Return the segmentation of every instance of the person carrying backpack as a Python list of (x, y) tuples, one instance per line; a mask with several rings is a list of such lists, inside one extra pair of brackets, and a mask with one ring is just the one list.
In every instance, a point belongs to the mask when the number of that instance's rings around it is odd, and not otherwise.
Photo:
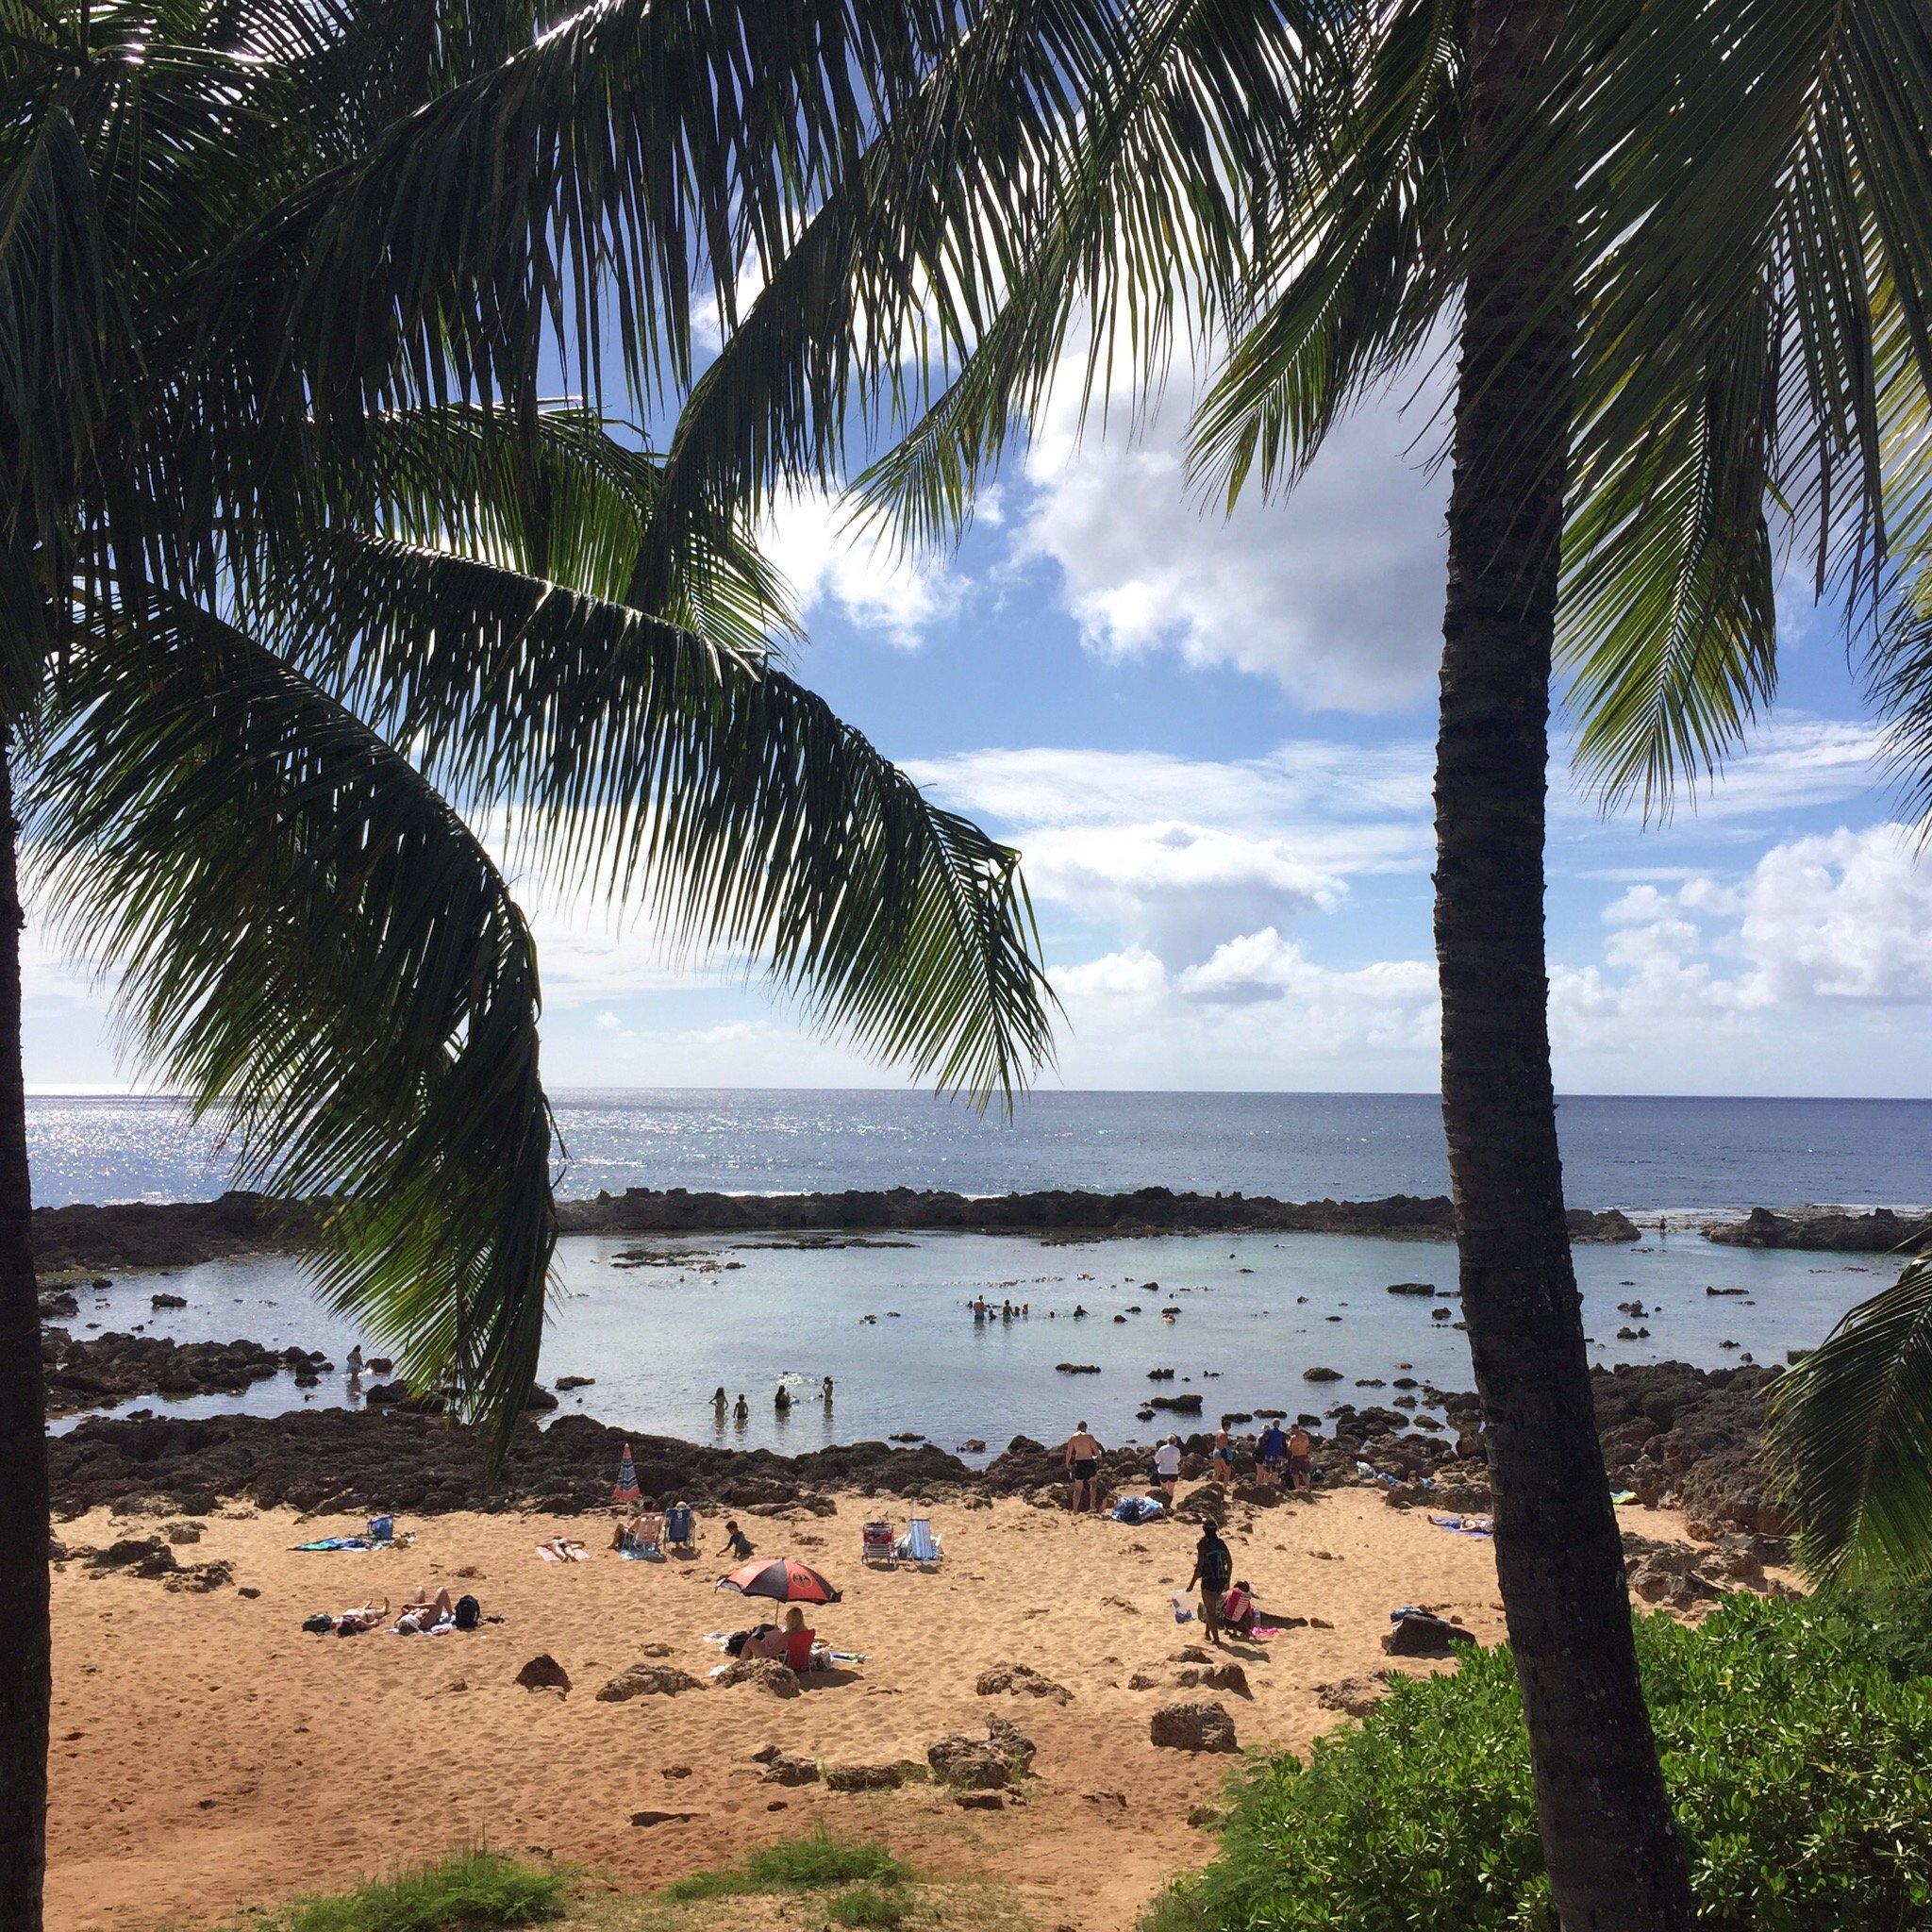
[(1223, 1598), (1232, 1578), (1232, 1557), (1213, 1520), (1206, 1521), (1197, 1545), (1194, 1565), (1189, 1580), (1189, 1589), (1198, 1588), (1201, 1620), (1210, 1641), (1218, 1647), (1221, 1640)]

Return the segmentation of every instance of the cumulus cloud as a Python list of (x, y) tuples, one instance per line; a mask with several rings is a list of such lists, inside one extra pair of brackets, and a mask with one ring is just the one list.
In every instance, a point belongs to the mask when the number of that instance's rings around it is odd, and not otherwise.
[(1117, 407), (1104, 425), (1097, 410), (1080, 423), (1080, 382), (1086, 348), (1074, 344), (1024, 459), (1025, 501), (1009, 508), (1017, 559), (1047, 562), (1058, 572), (1063, 600), (1091, 649), (1125, 658), (1169, 648), (1191, 665), (1224, 665), (1269, 677), (1307, 706), (1368, 711), (1412, 704), (1426, 695), (1438, 655), (1444, 575), (1446, 477), (1424, 463), (1437, 388), (1404, 410), (1394, 393), (1371, 400), (1340, 426), (1291, 497), (1271, 503), (1251, 488), (1231, 514), (1206, 503), (1187, 476), (1186, 427), (1198, 385), (1187, 370), (1142, 413)]
[(760, 522), (758, 536), (761, 549), (793, 589), (801, 613), (832, 608), (851, 623), (874, 629), (900, 647), (916, 648), (930, 626), (954, 613), (965, 593), (968, 581), (939, 556), (906, 554), (877, 531), (850, 520), (841, 498), (821, 490), (794, 489), (781, 495)]

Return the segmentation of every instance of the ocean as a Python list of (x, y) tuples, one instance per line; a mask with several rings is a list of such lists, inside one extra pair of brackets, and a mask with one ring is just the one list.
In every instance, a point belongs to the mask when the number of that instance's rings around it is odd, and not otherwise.
[[(791, 1450), (910, 1431), (952, 1450), (975, 1441), (997, 1452), (1014, 1433), (1058, 1441), (1084, 1417), (1110, 1442), (1152, 1439), (1136, 1411), (1149, 1393), (1201, 1392), (1206, 1413), (1387, 1401), (1397, 1374), (1454, 1390), (1472, 1382), (1453, 1302), (1388, 1294), (1391, 1282), (1455, 1283), (1449, 1243), (1264, 1234), (1050, 1244), (1024, 1237), (931, 1234), (815, 1251), (770, 1239), (565, 1239), (541, 1373), (594, 1377), (562, 1405), (644, 1432)], [(980, 1192), (1043, 1187), (1233, 1189), (1296, 1198), (1444, 1191), (1437, 1107), (1429, 1097), (1042, 1093), (1008, 1122), (916, 1093), (682, 1091), (563, 1094), (564, 1192), (649, 1185), (766, 1191), (910, 1184)], [(1930, 1103), (1574, 1098), (1561, 1110), (1570, 1200), (1671, 1219), (1670, 1232), (1575, 1252), (1594, 1361), (1781, 1362), (1896, 1273), (1879, 1257), (1736, 1250), (1705, 1241), (1688, 1222), (1761, 1205), (1924, 1203)], [(199, 1199), (224, 1184), (219, 1151), (166, 1101), (38, 1098), (29, 1107), (38, 1200)], [(152, 1310), (156, 1275), (126, 1275), (84, 1302), (75, 1327), (324, 1348), (339, 1362), (365, 1332), (316, 1304), (296, 1261), (268, 1257), (173, 1271), (166, 1286), (187, 1307)], [(241, 1395), (166, 1403), (168, 1413), (276, 1410), (360, 1397), (339, 1374), (305, 1392), (283, 1374)], [(709, 1395), (719, 1385), (751, 1403), (748, 1424), (715, 1423)], [(1027, 1307), (1024, 1316), (975, 1324), (968, 1305), (977, 1295)], [(789, 1413), (773, 1402), (781, 1379), (797, 1392)], [(825, 1374), (837, 1383), (830, 1410), (814, 1392)], [(1339, 1371), (1341, 1383), (1307, 1383), (1316, 1367)]]
[[(1434, 1096), (1043, 1091), (1022, 1099), (1012, 1118), (925, 1093), (893, 1091), (664, 1090), (619, 1091), (565, 1091), (556, 1095), (562, 1192), (576, 1196), (640, 1186), (768, 1192), (908, 1186), (987, 1193), (1042, 1188), (1240, 1190), (1297, 1200), (1447, 1192), (1440, 1113)], [(1559, 1104), (1567, 1196), (1574, 1206), (1663, 1211), (1827, 1203), (1913, 1206), (1931, 1200), (1932, 1101), (1765, 1100), (1572, 1096)], [(170, 1100), (52, 1096), (27, 1103), (36, 1202), (206, 1199), (226, 1183), (220, 1147)]]

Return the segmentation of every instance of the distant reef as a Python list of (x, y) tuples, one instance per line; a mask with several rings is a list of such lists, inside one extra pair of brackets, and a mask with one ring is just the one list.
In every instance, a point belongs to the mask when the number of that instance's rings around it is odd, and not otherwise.
[[(1307, 1232), (1426, 1240), (1451, 1237), (1454, 1214), (1449, 1197), (1397, 1194), (1376, 1200), (1292, 1202), (1237, 1191), (1208, 1194), (1151, 1188), (1122, 1193), (1056, 1190), (982, 1196), (912, 1188), (766, 1195), (641, 1189), (558, 1202), (559, 1229), (572, 1234), (658, 1235), (855, 1234), (929, 1231), (1029, 1235), (1049, 1241), (1084, 1241), (1127, 1236)], [(210, 1202), (37, 1208), (32, 1225), (37, 1269), (44, 1281), (284, 1251), (299, 1246), (314, 1225), (315, 1207), (233, 1191)], [(1742, 1220), (1709, 1224), (1703, 1231), (1719, 1244), (1870, 1253), (1932, 1249), (1932, 1216), (1813, 1208), (1786, 1212), (1758, 1208)], [(1573, 1208), (1567, 1216), (1573, 1242), (1634, 1242), (1643, 1231), (1623, 1211)]]
[(1932, 1252), (1932, 1215), (1903, 1216), (1885, 1207), (1867, 1211), (1838, 1208), (1808, 1208), (1783, 1213), (1759, 1207), (1740, 1221), (1709, 1224), (1702, 1230), (1711, 1241), (1733, 1246), (1857, 1253)]

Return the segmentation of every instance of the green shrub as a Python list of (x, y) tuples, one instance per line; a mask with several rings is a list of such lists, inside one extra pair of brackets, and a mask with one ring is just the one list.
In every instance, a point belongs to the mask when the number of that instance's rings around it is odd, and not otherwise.
[(904, 1924), (907, 1911), (907, 1899), (898, 1884), (887, 1885), (868, 1883), (837, 1894), (828, 1904), (827, 1915), (836, 1924), (858, 1928), (883, 1928), (888, 1932)]
[[(1666, 1776), (1690, 1854), (1701, 1924), (1714, 1932), (1924, 1932), (1932, 1923), (1932, 1667), (1925, 1601), (1774, 1604), (1740, 1596), (1693, 1631), (1659, 1615), (1638, 1620), (1639, 1650)], [(1157, 1904), (1143, 1932), (1233, 1932), (1291, 1926), (1294, 1932), (1557, 1932), (1537, 1833), (1520, 1701), (1507, 1651), (1469, 1652), (1456, 1675), (1399, 1684), (1370, 1717), (1318, 1742), (1306, 1766), (1290, 1757), (1255, 1761), (1238, 1777), (1218, 1858)]]
[(741, 1867), (693, 1874), (664, 1888), (664, 1898), (682, 1901), (752, 1893), (808, 1890), (863, 1883), (896, 1885), (909, 1877), (911, 1872), (877, 1842), (843, 1840), (821, 1830), (797, 1838), (780, 1840), (753, 1852)]
[(347, 1894), (296, 1899), (275, 1920), (281, 1932), (489, 1932), (489, 1928), (520, 1927), (559, 1916), (568, 1899), (568, 1879), (563, 1874), (487, 1852), (474, 1851), (456, 1855), (433, 1866), (403, 1872), (388, 1879), (367, 1883)]

